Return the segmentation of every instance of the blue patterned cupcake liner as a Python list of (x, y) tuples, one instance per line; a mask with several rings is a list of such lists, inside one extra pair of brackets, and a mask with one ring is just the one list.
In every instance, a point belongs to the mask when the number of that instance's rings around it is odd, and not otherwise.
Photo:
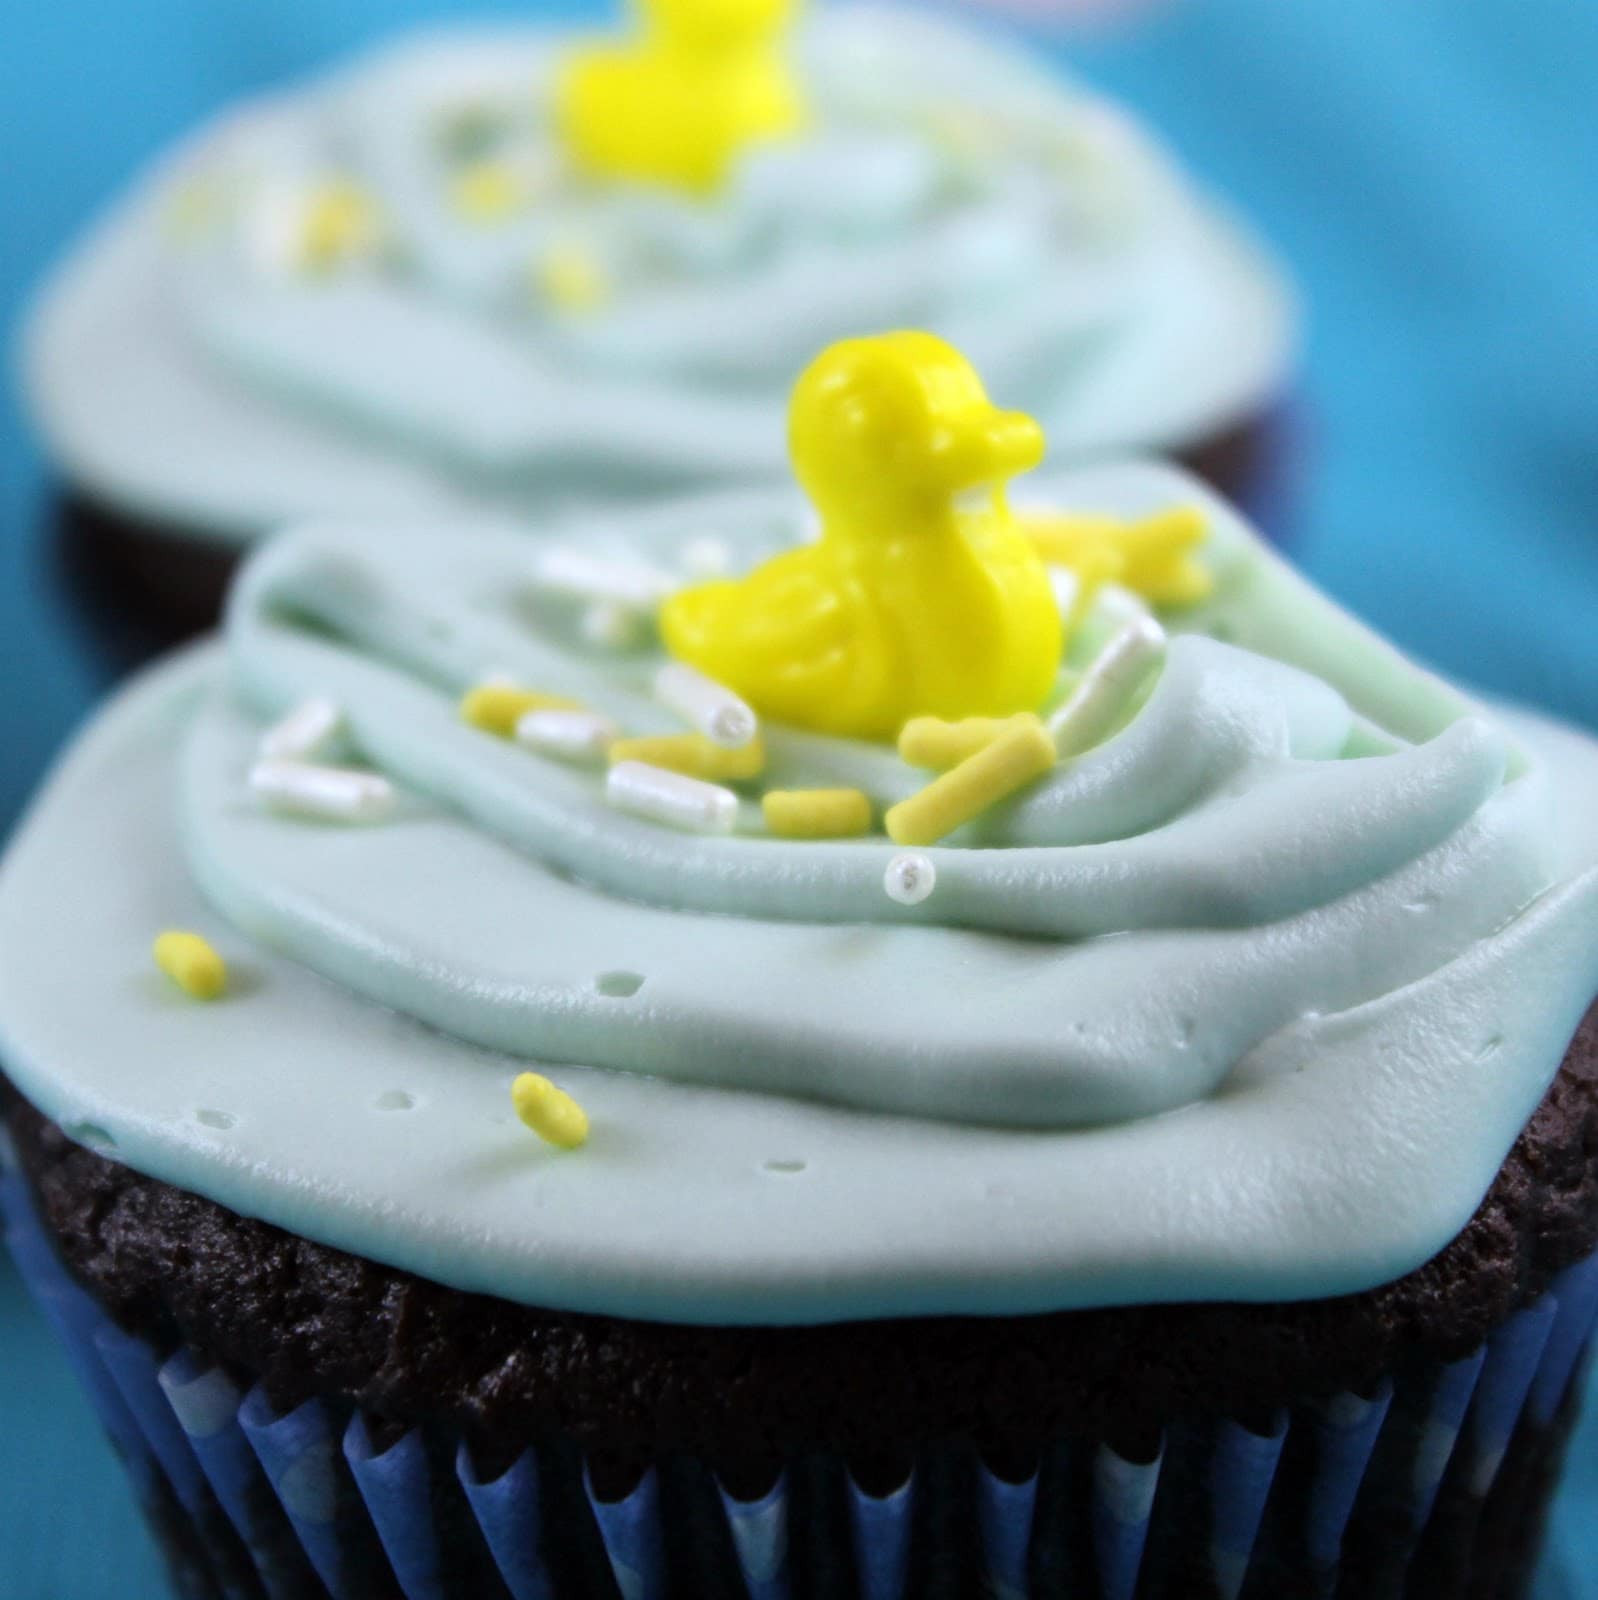
[[(550, 1555), (550, 1476), (564, 1479), (563, 1515), (587, 1519), (582, 1535), (623, 1600), (665, 1597), (674, 1502), (653, 1470), (622, 1500), (597, 1496), (580, 1462), (530, 1450), (497, 1476), (482, 1478), (464, 1444), (443, 1453), (418, 1430), (375, 1441), (371, 1421), (313, 1400), (285, 1413), (190, 1349), (165, 1357), (116, 1328), (59, 1263), (18, 1173), (0, 1174), (0, 1220), (23, 1280), (60, 1338), (153, 1521), (175, 1501), (201, 1537), (213, 1592), (301, 1600), (321, 1586), (336, 1600), (400, 1593), (412, 1600), (452, 1600), (461, 1593), (464, 1542), (513, 1600), (564, 1600)], [(1201, 1507), (1181, 1554), (1185, 1572), (1197, 1561), (1203, 1587), (1229, 1600), (1248, 1586), (1269, 1502), (1295, 1459), (1293, 1542), (1310, 1592), (1335, 1588), (1355, 1508), (1376, 1477), (1404, 1559), (1418, 1547), (1445, 1482), (1483, 1503), (1520, 1428), (1549, 1429), (1560, 1413), (1598, 1319), (1598, 1255), (1573, 1266), (1466, 1358), (1285, 1411), (1252, 1427), (1230, 1420), (1203, 1426), (1192, 1441), (1169, 1438), (1150, 1462), (1130, 1461), (1103, 1443), (1064, 1443), (1029, 1480), (1008, 1482), (976, 1466), (968, 1490), (936, 1511), (974, 1526), (983, 1591), (994, 1600), (1024, 1600), (1043, 1591), (1131, 1600), (1144, 1577), (1151, 1532), (1168, 1498)], [(758, 1500), (739, 1500), (716, 1486), (706, 1502), (721, 1525), (713, 1544), (730, 1567), (717, 1590), (760, 1600), (789, 1600), (794, 1567), (792, 1473)], [(840, 1467), (850, 1568), (860, 1600), (906, 1600), (915, 1592), (913, 1545), (925, 1472), (921, 1467), (886, 1496), (866, 1493)]]

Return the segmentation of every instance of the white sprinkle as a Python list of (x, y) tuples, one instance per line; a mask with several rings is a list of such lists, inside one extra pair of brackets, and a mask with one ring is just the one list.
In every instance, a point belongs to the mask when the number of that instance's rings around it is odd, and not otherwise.
[(670, 662), (660, 668), (654, 679), (654, 691), (657, 698), (717, 745), (730, 749), (743, 748), (752, 742), (758, 731), (758, 721), (752, 709), (732, 691), (691, 667), (681, 663)]
[(306, 202), (304, 186), (282, 178), (275, 178), (261, 185), (245, 212), (241, 229), (243, 250), (249, 267), (257, 271), (277, 275), (287, 274), (299, 267)]
[[(1094, 610), (1111, 622), (1119, 624), (1151, 614), (1149, 605), (1133, 591), (1119, 584), (1107, 582), (1095, 585), (1086, 599)], [(1077, 618), (1079, 605), (1087, 609), (1082, 592), (1082, 580), (1072, 568), (1062, 565), (1048, 564), (1046, 570), (1058, 609), (1063, 619), (1070, 622)]]
[(689, 576), (700, 581), (715, 579), (726, 575), (732, 567), (732, 551), (726, 542), (713, 536), (703, 535), (689, 540), (678, 553), (679, 563)]
[(541, 753), (576, 761), (602, 760), (619, 734), (616, 725), (603, 716), (590, 712), (572, 709), (544, 709), (527, 712), (516, 722), (515, 735), (518, 742)]
[(325, 754), (340, 730), (342, 715), (337, 705), (327, 698), (315, 697), (301, 702), (262, 736), (256, 749), (260, 760), (306, 761)]
[(393, 811), (396, 801), (395, 789), (387, 779), (374, 773), (280, 760), (257, 761), (248, 774), (251, 790), (273, 810), (307, 817), (362, 823), (383, 820)]
[(1118, 583), (1105, 583), (1100, 586), (1094, 598), (1096, 608), (1110, 620), (1119, 623), (1131, 622), (1151, 615), (1151, 609), (1147, 602), (1134, 591)]
[(737, 819), (738, 801), (732, 790), (638, 761), (620, 761), (609, 769), (606, 786), (606, 799), (619, 809), (689, 830), (710, 833), (730, 833)]
[(585, 641), (599, 647), (618, 650), (630, 648), (638, 642), (643, 619), (636, 610), (613, 601), (599, 601), (587, 607), (580, 620), (579, 630)]
[(1068, 620), (1074, 617), (1077, 601), (1081, 591), (1081, 581), (1074, 570), (1066, 566), (1050, 564), (1045, 568), (1061, 617)]
[(1093, 747), (1105, 738), (1148, 671), (1162, 658), (1166, 647), (1166, 632), (1154, 617), (1145, 614), (1125, 623), (1098, 655), (1064, 705), (1049, 720), (1047, 727), (1062, 758), (1073, 756)]
[(601, 558), (569, 546), (551, 545), (535, 553), (531, 581), (543, 590), (590, 602), (610, 602), (635, 612), (651, 613), (681, 585), (673, 576), (643, 562)]
[(884, 888), (890, 899), (907, 906), (919, 905), (933, 893), (936, 881), (936, 868), (931, 858), (919, 852), (901, 852), (891, 859), (884, 873)]

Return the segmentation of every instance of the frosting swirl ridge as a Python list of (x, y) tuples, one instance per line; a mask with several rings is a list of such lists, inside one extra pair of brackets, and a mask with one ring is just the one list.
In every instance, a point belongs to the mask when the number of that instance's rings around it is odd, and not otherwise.
[[(186, 763), (185, 818), (194, 866), (207, 892), (243, 925), (360, 992), (489, 1049), (952, 1121), (1053, 1128), (1137, 1119), (1211, 1095), (1257, 1046), (1304, 1015), (1347, 1011), (1428, 975), (1501, 927), (1552, 885), (1555, 869), (1538, 819), (1548, 800), (1536, 771), (1514, 774), (1504, 732), (1460, 700), (1418, 739), (1381, 735), (1328, 680), (1200, 630), (1178, 635), (1153, 693), (1122, 732), (933, 850), (939, 891), (926, 906), (897, 905), (880, 887), (893, 847), (883, 839), (813, 842), (768, 837), (748, 801), (730, 837), (685, 836), (605, 807), (599, 778), (462, 725), (454, 704), (490, 661), (646, 734), (672, 725), (647, 692), (653, 653), (594, 652), (559, 615), (528, 610), (525, 547), (514, 535), (447, 541), (434, 534), (309, 528), (258, 556), (236, 594), (228, 626), (235, 690), (256, 717), (270, 717), (313, 692), (336, 697), (360, 753), (405, 787), (408, 813), (379, 831), (324, 843), (300, 825), (242, 815), (234, 799), (254, 720), (221, 703), (199, 718)], [(768, 728), (771, 780), (792, 786), (845, 781), (888, 805), (920, 784), (888, 748)], [(594, 992), (588, 971), (619, 967), (648, 974), (642, 1002), (620, 1012)], [(637, 520), (623, 551), (658, 561), (675, 533), (672, 515)], [(1258, 555), (1220, 535), (1216, 558), (1245, 589)], [(754, 518), (756, 550), (782, 517)]]

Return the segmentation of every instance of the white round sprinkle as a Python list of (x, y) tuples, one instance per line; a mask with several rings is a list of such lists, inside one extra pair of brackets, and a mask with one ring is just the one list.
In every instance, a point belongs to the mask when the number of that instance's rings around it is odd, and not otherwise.
[(1151, 615), (1141, 615), (1124, 624), (1099, 654), (1067, 701), (1046, 724), (1062, 758), (1072, 757), (1100, 743), (1108, 734), (1143, 678), (1164, 654), (1167, 636), (1161, 624)]
[(342, 715), (337, 705), (329, 699), (315, 696), (300, 703), (261, 737), (257, 749), (259, 759), (266, 760), (305, 761), (326, 753), (340, 730)]
[(616, 725), (598, 714), (579, 710), (544, 709), (527, 712), (517, 722), (514, 735), (519, 743), (542, 753), (573, 761), (594, 761), (603, 759), (619, 733)]
[(654, 692), (658, 699), (717, 745), (730, 749), (740, 749), (752, 742), (758, 731), (758, 721), (752, 709), (732, 691), (691, 667), (681, 663), (671, 662), (660, 668), (654, 679)]
[(249, 787), (271, 809), (289, 814), (322, 819), (362, 823), (377, 821), (389, 816), (397, 803), (393, 785), (381, 775), (348, 769), (311, 765), (293, 761), (269, 760), (257, 762), (249, 772)]
[(919, 852), (901, 852), (891, 859), (884, 873), (884, 888), (890, 899), (907, 906), (919, 905), (933, 893), (936, 881), (936, 868), (931, 858)]
[(681, 585), (674, 577), (643, 562), (609, 559), (567, 546), (553, 544), (537, 552), (533, 559), (532, 582), (543, 590), (590, 602), (611, 602), (629, 610), (650, 614)]
[(704, 581), (726, 576), (732, 565), (732, 551), (726, 542), (713, 536), (703, 535), (690, 540), (679, 550), (679, 562), (686, 573), (695, 580)]
[(638, 643), (641, 630), (642, 619), (637, 611), (613, 601), (600, 601), (592, 604), (583, 612), (579, 626), (580, 634), (586, 641), (599, 647), (618, 650), (628, 648)]
[(605, 797), (616, 808), (687, 830), (710, 833), (730, 833), (737, 819), (738, 797), (729, 789), (638, 761), (621, 761), (608, 770)]

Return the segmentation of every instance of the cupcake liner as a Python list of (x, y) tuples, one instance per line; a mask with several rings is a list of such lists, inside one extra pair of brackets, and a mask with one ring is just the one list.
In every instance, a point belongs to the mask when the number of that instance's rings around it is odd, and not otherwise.
[[(688, 1494), (653, 1470), (622, 1500), (600, 1498), (575, 1455), (532, 1449), (494, 1479), (481, 1478), (464, 1444), (443, 1453), (418, 1430), (388, 1441), (379, 1424), (316, 1400), (278, 1414), (259, 1386), (246, 1390), (193, 1350), (165, 1357), (114, 1327), (56, 1259), (19, 1174), (0, 1177), (5, 1236), (27, 1286), (57, 1331), (160, 1534), (173, 1545), (169, 1503), (175, 1499), (195, 1537), (173, 1560), (185, 1592), (303, 1600), (323, 1589), (336, 1600), (402, 1595), (409, 1600), (452, 1600), (501, 1588), (513, 1600), (562, 1600), (575, 1593), (618, 1593), (626, 1600), (665, 1600), (685, 1539), (694, 1546), (705, 1593), (787, 1600), (796, 1585), (789, 1525), (801, 1488), (789, 1472), (760, 1500), (738, 1501), (690, 1463), (702, 1493)], [(1301, 1583), (1330, 1592), (1359, 1540), (1350, 1534), (1366, 1507), (1383, 1528), (1383, 1571), (1403, 1573), (1445, 1492), (1453, 1509), (1486, 1501), (1521, 1425), (1545, 1430), (1557, 1418), (1598, 1316), (1598, 1255), (1563, 1271), (1539, 1301), (1512, 1317), (1469, 1357), (1276, 1415), (1262, 1431), (1231, 1419), (1172, 1431), (1152, 1461), (1130, 1461), (1103, 1443), (1072, 1441), (1049, 1451), (1031, 1479), (1008, 1483), (975, 1463), (963, 1476), (924, 1463), (893, 1493), (869, 1495), (835, 1462), (824, 1467), (842, 1487), (855, 1589), (861, 1600), (894, 1600), (923, 1593), (926, 1529), (972, 1528), (981, 1590), (996, 1600), (1020, 1600), (1070, 1582), (1070, 1593), (1131, 1600), (1141, 1583), (1163, 1593), (1177, 1571), (1222, 1597), (1275, 1592), (1264, 1565), (1288, 1559)]]
[(886, 1496), (871, 1496), (852, 1481), (848, 1481), (852, 1537), (861, 1600), (892, 1600), (903, 1592), (908, 1561), (915, 1490), (915, 1474), (906, 1483)]
[(480, 1477), (465, 1445), (458, 1448), (456, 1465), (459, 1479), (505, 1585), (515, 1600), (559, 1600), (550, 1575), (541, 1555), (542, 1523), (537, 1460), (529, 1451), (498, 1477), (487, 1481)]
[(1131, 1600), (1137, 1584), (1164, 1457), (1163, 1452), (1150, 1463), (1142, 1464), (1126, 1460), (1107, 1446), (1099, 1446), (1093, 1461), (1092, 1539), (1102, 1600)]
[(1229, 1420), (1220, 1426), (1209, 1471), (1211, 1497), (1214, 1508), (1210, 1559), (1218, 1590), (1227, 1598), (1240, 1594), (1287, 1436), (1289, 1421), (1286, 1411), (1277, 1414), (1269, 1434), (1257, 1434)]
[(718, 1491), (735, 1552), (751, 1600), (789, 1600), (787, 1519), (789, 1496), (787, 1474), (783, 1474), (767, 1494), (755, 1501), (740, 1501), (723, 1490)]
[(1340, 1559), (1343, 1534), (1352, 1514), (1361, 1483), (1387, 1419), (1393, 1395), (1393, 1383), (1385, 1378), (1376, 1393), (1366, 1398), (1350, 1393), (1336, 1395), (1319, 1408), (1320, 1414), (1311, 1425), (1316, 1463), (1305, 1516), (1305, 1547), (1316, 1571), (1335, 1571)]
[(613, 1575), (624, 1600), (653, 1600), (664, 1593), (665, 1556), (657, 1477), (651, 1469), (632, 1493), (618, 1501), (605, 1501), (595, 1495), (585, 1473), (584, 1490), (598, 1524)]
[(1468, 1357), (1443, 1367), (1420, 1433), (1420, 1445), (1415, 1454), (1411, 1487), (1413, 1499), (1408, 1516), (1412, 1530), (1424, 1524), (1431, 1512), (1454, 1451), (1465, 1416), (1485, 1366), (1487, 1347), (1483, 1346)]
[(1036, 1494), (1036, 1478), (1017, 1484), (1009, 1483), (985, 1471), (977, 1476), (977, 1515), (982, 1545), (987, 1557), (987, 1581), (993, 1600), (1024, 1600), (1028, 1592), (1028, 1557)]

